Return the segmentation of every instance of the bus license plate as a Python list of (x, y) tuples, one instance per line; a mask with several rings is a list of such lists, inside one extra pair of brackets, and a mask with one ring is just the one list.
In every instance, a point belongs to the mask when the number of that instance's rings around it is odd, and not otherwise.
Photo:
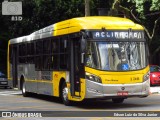
[(7, 84), (7, 82), (0, 82), (2, 84)]
[(120, 91), (116, 93), (118, 94), (116, 95), (121, 96), (127, 96), (128, 95), (128, 91)]

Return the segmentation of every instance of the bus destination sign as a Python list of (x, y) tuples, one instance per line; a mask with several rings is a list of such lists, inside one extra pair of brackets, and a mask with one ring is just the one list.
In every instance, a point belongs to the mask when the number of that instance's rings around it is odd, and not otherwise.
[(93, 31), (92, 33), (93, 39), (113, 39), (118, 40), (119, 39), (123, 40), (128, 39), (132, 39), (143, 40), (144, 39), (144, 35), (143, 31)]

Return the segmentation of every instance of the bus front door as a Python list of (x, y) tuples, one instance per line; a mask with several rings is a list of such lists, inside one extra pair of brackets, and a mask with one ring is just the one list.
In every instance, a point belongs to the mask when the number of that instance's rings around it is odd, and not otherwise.
[(81, 63), (81, 59), (80, 46), (80, 41), (76, 40), (72, 40), (71, 43), (71, 61), (70, 61), (71, 63), (70, 70), (71, 86), (71, 95), (74, 96), (80, 97), (80, 86), (81, 88), (80, 84), (81, 86), (80, 81), (81, 76), (83, 73), (81, 72), (84, 72), (83, 67)]

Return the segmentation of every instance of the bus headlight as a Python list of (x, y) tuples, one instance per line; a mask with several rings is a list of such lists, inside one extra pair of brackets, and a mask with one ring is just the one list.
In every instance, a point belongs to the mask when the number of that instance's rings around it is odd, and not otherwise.
[(148, 79), (149, 81), (150, 76), (150, 72), (149, 72), (143, 76), (143, 82), (147, 81)]
[(102, 83), (101, 78), (97, 76), (86, 72), (85, 76), (86, 78), (87, 79), (95, 82)]

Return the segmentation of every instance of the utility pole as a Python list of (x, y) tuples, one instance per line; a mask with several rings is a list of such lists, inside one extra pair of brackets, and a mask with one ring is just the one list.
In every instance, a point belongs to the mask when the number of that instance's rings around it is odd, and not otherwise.
[(85, 16), (90, 16), (90, 3), (89, 5), (90, 0), (85, 0)]

